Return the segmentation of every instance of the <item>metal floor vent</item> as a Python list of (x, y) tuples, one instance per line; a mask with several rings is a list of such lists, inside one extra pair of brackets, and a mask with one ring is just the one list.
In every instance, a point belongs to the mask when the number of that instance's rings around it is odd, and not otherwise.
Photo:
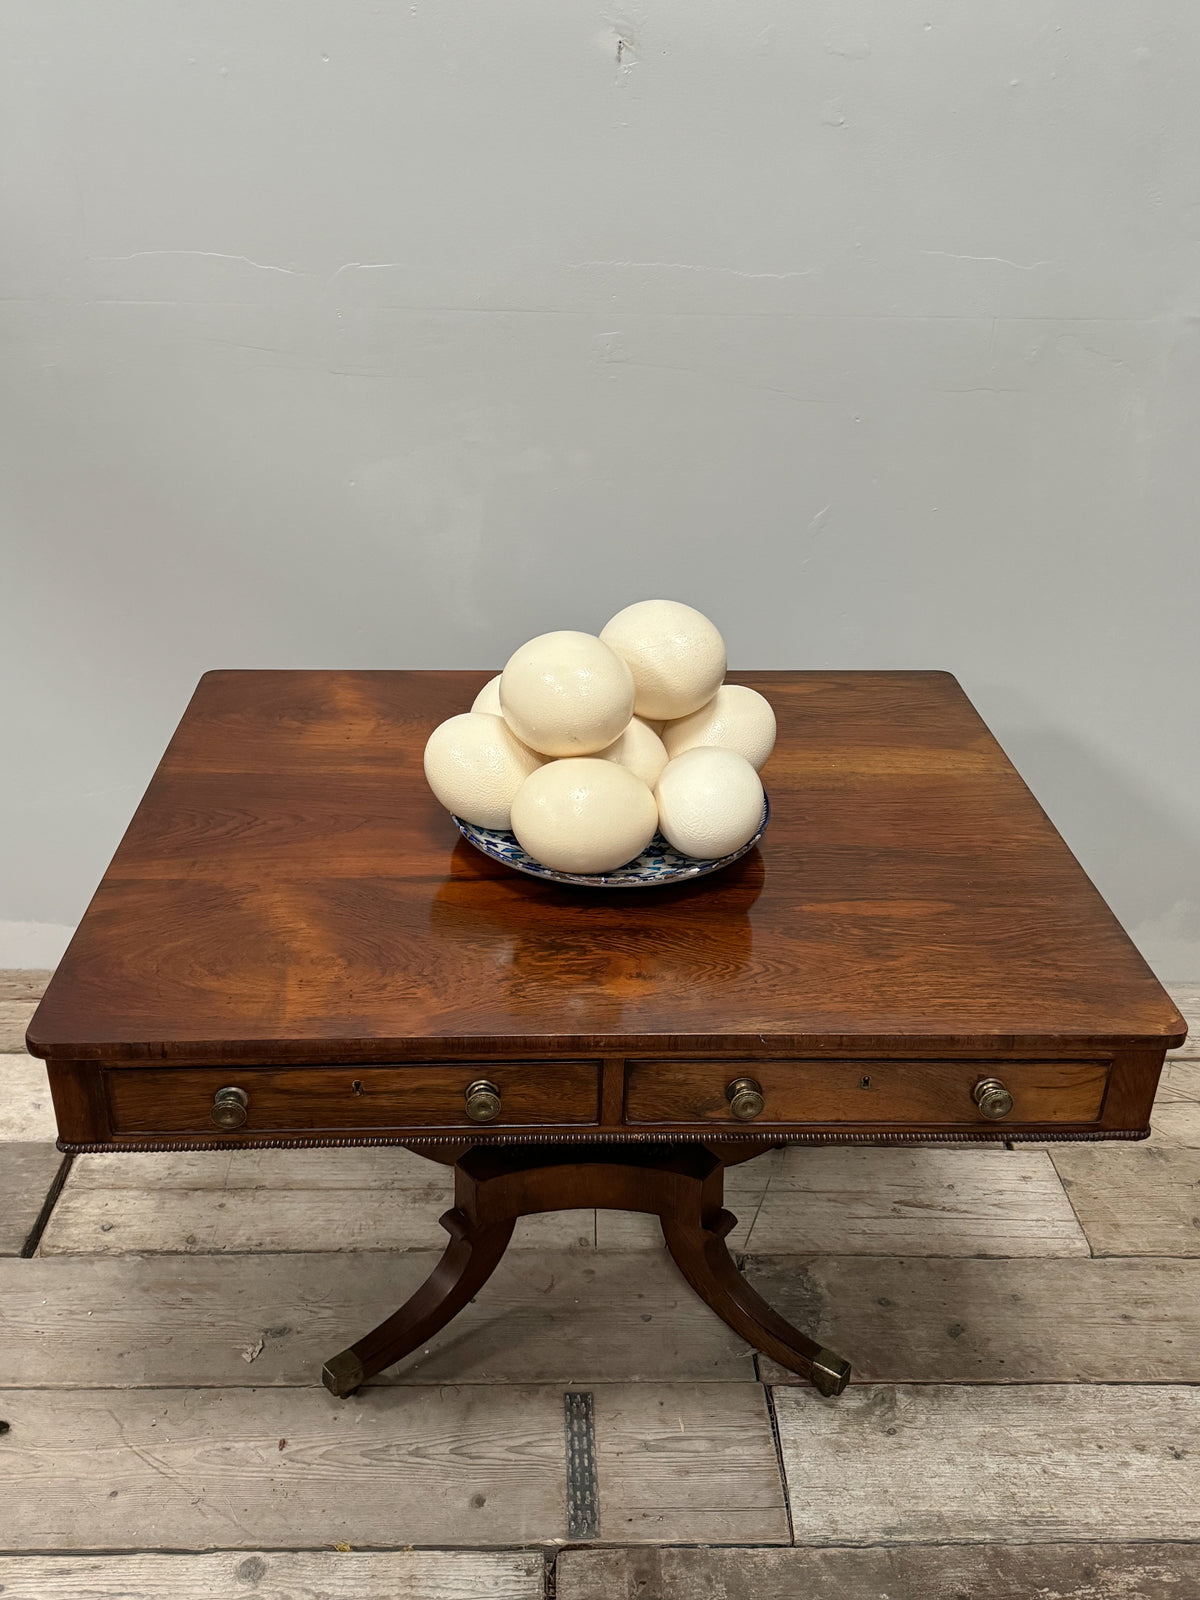
[(564, 1397), (564, 1413), (567, 1483), (567, 1538), (572, 1541), (594, 1539), (599, 1536), (599, 1514), (593, 1393), (589, 1392), (565, 1392)]

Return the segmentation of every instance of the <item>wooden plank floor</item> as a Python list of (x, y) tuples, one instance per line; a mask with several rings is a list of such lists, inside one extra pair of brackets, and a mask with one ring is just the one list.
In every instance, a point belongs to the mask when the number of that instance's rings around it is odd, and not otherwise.
[[(561, 1386), (491, 1385), (368, 1386), (349, 1401), (335, 1402), (322, 1388), (9, 1390), (4, 1395), (6, 1431), (0, 1457), (0, 1550), (328, 1548), (332, 1545), (516, 1547), (563, 1542), (567, 1534), (565, 1444)], [(596, 1385), (594, 1393), (601, 1540), (786, 1544), (788, 1521), (764, 1390), (757, 1383)]]
[[(446, 1237), (437, 1220), (452, 1204), (452, 1180), (445, 1167), (398, 1147), (249, 1152), (78, 1156), (40, 1243), (40, 1254), (183, 1252), (345, 1251), (443, 1248)], [(550, 1213), (519, 1219), (510, 1249), (595, 1248), (595, 1213), (591, 1210)]]
[(1088, 1242), (1047, 1153), (1040, 1151), (974, 1151), (969, 1148), (791, 1148), (782, 1172), (772, 1177), (744, 1249), (753, 1254), (787, 1253), (1014, 1257), (1088, 1255)]
[[(157, 1387), (310, 1386), (318, 1380), (322, 1361), (378, 1322), (418, 1287), (440, 1255), (413, 1250), (364, 1258), (354, 1254), (67, 1256), (0, 1262), (0, 1334), (5, 1382), (22, 1387), (82, 1388), (145, 1385)], [(473, 1303), (424, 1347), (375, 1381), (406, 1384), (560, 1383), (567, 1386), (624, 1381), (755, 1381), (752, 1350), (698, 1300), (667, 1257), (648, 1264), (644, 1255), (550, 1250), (509, 1253)]]
[(53, 1145), (47, 1142), (9, 1141), (0, 1146), (0, 1257), (20, 1255), (31, 1239), (45, 1201), (62, 1165), (62, 1159)]
[(773, 1392), (782, 1456), (789, 1487), (796, 1544), (973, 1543), (1081, 1540), (1200, 1540), (1200, 1386), (1084, 1385), (968, 1386), (964, 1385), (855, 1385), (833, 1403), (810, 1389), (779, 1388)]
[(1124, 1160), (1114, 1147), (1098, 1145), (1065, 1148), (1052, 1152), (1053, 1163), (1095, 1255), (1200, 1257), (1200, 1149), (1151, 1146), (1130, 1152)]
[[(728, 1193), (746, 1273), (773, 1303), (855, 1363), (855, 1382), (830, 1402), (750, 1350), (693, 1297), (666, 1256), (653, 1218), (587, 1211), (528, 1220), (496, 1276), (448, 1330), (349, 1402), (334, 1402), (318, 1384), (319, 1363), (403, 1299), (432, 1266), (450, 1193), (445, 1170), (401, 1150), (78, 1157), (50, 1207), (61, 1165), (43, 1068), (23, 1054), (23, 1034), (46, 974), (0, 975), (0, 1424), (0, 1594), (25, 1600), (259, 1596), (259, 1600), (449, 1600), (486, 1593), (523, 1600), (556, 1583), (559, 1600), (825, 1599), (996, 1600), (1041, 1593), (1067, 1600), (1200, 1600), (1200, 984), (1177, 995), (1196, 1030), (1164, 1071), (1150, 1140), (1140, 1145), (774, 1151), (731, 1172)], [(564, 1392), (593, 1394), (600, 1528), (592, 1548), (567, 1550)]]
[(55, 1140), (57, 1132), (45, 1069), (42, 1063), (23, 1054), (0, 1054), (0, 1140), (51, 1143)]
[[(1200, 1377), (1200, 1260), (988, 1259), (749, 1257), (745, 1273), (769, 1303), (837, 1351), (854, 1351), (855, 1381), (899, 1383), (1190, 1383)], [(759, 1361), (760, 1375), (771, 1384), (800, 1381), (765, 1356)]]
[(6, 1600), (382, 1600), (542, 1600), (546, 1586), (546, 1561), (539, 1552), (411, 1551), (376, 1553), (306, 1551), (299, 1553), (262, 1550), (194, 1555), (156, 1555), (0, 1557), (0, 1592)]
[(1186, 1544), (1140, 1543), (965, 1547), (746, 1550), (644, 1549), (629, 1551), (566, 1551), (557, 1562), (557, 1600), (1194, 1600), (1200, 1593), (1200, 1547)]

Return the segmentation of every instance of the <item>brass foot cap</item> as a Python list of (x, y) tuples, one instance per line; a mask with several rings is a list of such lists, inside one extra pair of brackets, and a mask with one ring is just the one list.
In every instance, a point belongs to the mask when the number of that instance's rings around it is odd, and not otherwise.
[(365, 1376), (362, 1364), (352, 1349), (348, 1349), (325, 1361), (322, 1371), (322, 1380), (326, 1388), (338, 1398), (345, 1398), (353, 1394), (364, 1381)]
[(850, 1364), (826, 1348), (821, 1348), (813, 1361), (810, 1380), (814, 1387), (823, 1395), (830, 1397), (840, 1395), (848, 1383), (851, 1373)]

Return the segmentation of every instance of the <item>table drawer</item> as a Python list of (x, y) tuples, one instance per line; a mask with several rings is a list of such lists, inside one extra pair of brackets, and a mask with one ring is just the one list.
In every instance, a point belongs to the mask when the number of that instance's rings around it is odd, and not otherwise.
[[(327, 1133), (436, 1128), (469, 1131), (533, 1125), (595, 1125), (598, 1115), (599, 1062), (425, 1064), (354, 1067), (241, 1068), (237, 1067), (125, 1068), (105, 1071), (103, 1081), (114, 1134), (190, 1133), (211, 1136), (227, 1131), (242, 1136), (281, 1131), (321, 1130)], [(486, 1080), (498, 1090), (499, 1107), (495, 1115), (482, 1121), (467, 1115), (466, 1090), (478, 1080)], [(231, 1127), (212, 1118), (217, 1093), (231, 1087), (245, 1095), (244, 1120)], [(475, 1109), (492, 1110), (487, 1101)]]
[[(707, 1122), (734, 1126), (811, 1125), (916, 1125), (933, 1127), (994, 1128), (1012, 1124), (1089, 1123), (1099, 1119), (1109, 1072), (1108, 1061), (1023, 1061), (987, 1062), (963, 1060), (727, 1060), (626, 1062), (625, 1122), (634, 1125)], [(987, 1118), (972, 1095), (977, 1084), (986, 1079), (998, 1079), (1011, 1096), (1012, 1108), (1001, 1118)], [(740, 1078), (752, 1079), (762, 1092), (761, 1112), (744, 1122), (734, 1115), (728, 1088)], [(754, 1110), (753, 1097), (740, 1108)]]

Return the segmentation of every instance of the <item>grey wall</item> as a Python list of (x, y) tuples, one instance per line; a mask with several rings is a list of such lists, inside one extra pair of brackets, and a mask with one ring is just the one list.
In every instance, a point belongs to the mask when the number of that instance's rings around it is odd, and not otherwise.
[(1200, 18), (1192, 0), (1014, 0), (992, 7), (939, 0), (656, 0), (613, 9), (585, 0), (436, 5), (430, 0), (7, 0), (0, 15), (0, 346), (3, 350), (4, 762), (0, 964), (49, 960), (88, 898), (199, 672), (213, 665), (498, 665), (521, 638), (554, 625), (594, 628), (629, 599), (665, 592), (712, 612), (740, 666), (937, 666), (955, 670), (1152, 962), (1167, 979), (1200, 973), (1200, 751), (1194, 736), (1200, 320)]

